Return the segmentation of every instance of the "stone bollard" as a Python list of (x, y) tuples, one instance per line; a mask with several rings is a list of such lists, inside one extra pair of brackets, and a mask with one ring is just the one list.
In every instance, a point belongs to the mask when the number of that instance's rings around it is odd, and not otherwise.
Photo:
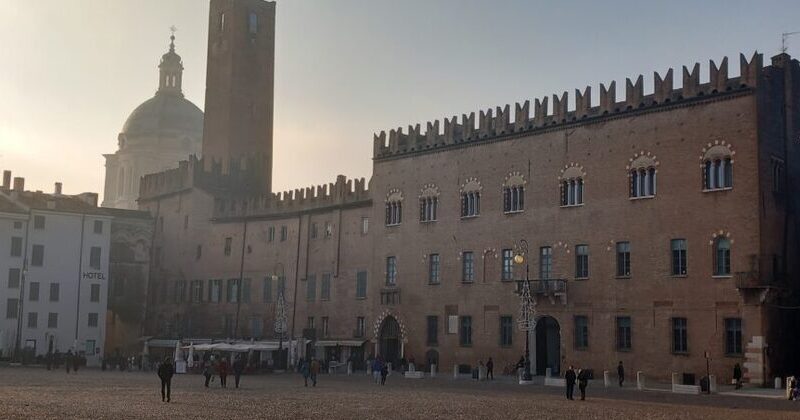
[(520, 381), (523, 379), (524, 373), (524, 368), (517, 368), (518, 381)]
[(645, 376), (643, 372), (642, 371), (638, 371), (636, 376), (637, 380), (637, 389), (640, 390), (644, 390), (645, 386)]
[(455, 364), (453, 370), (453, 379), (458, 379), (458, 366), (459, 365)]
[(717, 393), (717, 380), (715, 375), (710, 375), (709, 378), (709, 387), (710, 393)]
[(550, 368), (546, 368), (545, 373), (545, 377), (549, 378), (550, 377), (552, 376), (552, 369)]
[(390, 362), (388, 362), (387, 365), (388, 374), (386, 375), (388, 376), (392, 375), (393, 369), (392, 363)]
[(603, 373), (604, 386), (607, 388), (611, 386), (610, 372), (607, 370), (606, 369)]
[(774, 380), (774, 388), (777, 390), (782, 389), (782, 382), (780, 377), (775, 377)]
[(681, 383), (680, 378), (678, 373), (674, 373), (673, 371), (671, 378), (671, 384), (674, 385), (680, 385)]
[(485, 380), (486, 378), (486, 376), (487, 370), (485, 366), (479, 366), (478, 369), (478, 380), (481, 381)]
[(431, 364), (430, 369), (430, 376), (431, 378), (436, 377), (436, 373), (437, 365), (435, 364)]
[(347, 362), (347, 375), (352, 375), (353, 371), (353, 363), (351, 362)]

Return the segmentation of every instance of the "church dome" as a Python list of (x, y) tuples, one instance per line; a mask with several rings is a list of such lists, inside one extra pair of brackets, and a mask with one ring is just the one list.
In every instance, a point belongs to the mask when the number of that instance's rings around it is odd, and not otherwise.
[(190, 135), (202, 135), (204, 114), (197, 106), (182, 96), (164, 92), (158, 92), (155, 96), (138, 106), (130, 115), (123, 126), (122, 133), (129, 137), (135, 137), (178, 133)]

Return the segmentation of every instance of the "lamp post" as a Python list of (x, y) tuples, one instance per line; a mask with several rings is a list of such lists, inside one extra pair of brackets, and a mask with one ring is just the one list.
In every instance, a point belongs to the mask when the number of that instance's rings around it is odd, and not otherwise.
[[(285, 274), (282, 263), (278, 262), (273, 271), (272, 279), (278, 284), (278, 294), (276, 302), (276, 311), (274, 327), (274, 331), (279, 337), (279, 359), (280, 367), (284, 369), (284, 361), (282, 345), (283, 343), (283, 335), (285, 334), (287, 327), (287, 316), (285, 308), (285, 301), (283, 288), (280, 287), (279, 281)], [(279, 265), (281, 269), (281, 276), (275, 274)]]
[(525, 355), (523, 380), (528, 381), (532, 380), (532, 376), (530, 368), (530, 336), (530, 331), (535, 329), (536, 300), (531, 291), (530, 286), (528, 252), (528, 244), (526, 240), (522, 239), (515, 245), (516, 251), (514, 258), (514, 263), (518, 265), (525, 264), (525, 279), (522, 283), (521, 289), (519, 293), (520, 297), (520, 310), (518, 324), (520, 330), (525, 331)]

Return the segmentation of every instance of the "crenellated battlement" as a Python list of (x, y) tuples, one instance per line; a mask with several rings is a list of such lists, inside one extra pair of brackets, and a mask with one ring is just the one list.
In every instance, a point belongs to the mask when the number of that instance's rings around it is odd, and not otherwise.
[(263, 217), (329, 208), (368, 203), (371, 197), (366, 178), (350, 179), (343, 175), (338, 175), (335, 183), (325, 184), (275, 193), (234, 197), (217, 197), (215, 201), (214, 214), (215, 219), (246, 217)]
[(674, 69), (668, 69), (664, 75), (654, 72), (654, 88), (652, 93), (644, 94), (644, 78), (641, 74), (634, 80), (627, 78), (625, 84), (625, 98), (621, 102), (616, 100), (616, 81), (608, 85), (600, 84), (598, 105), (592, 105), (592, 88), (588, 85), (583, 91), (575, 89), (574, 108), (570, 108), (568, 92), (552, 96), (552, 110), (548, 109), (549, 97), (534, 100), (533, 116), (530, 115), (530, 101), (514, 104), (514, 120), (511, 121), (511, 105), (478, 111), (476, 124), (476, 113), (462, 114), (459, 124), (457, 117), (444, 118), (442, 125), (439, 120), (426, 123), (426, 131), (422, 133), (420, 124), (409, 126), (406, 134), (401, 127), (374, 135), (373, 159), (382, 159), (427, 151), (463, 143), (478, 142), (511, 134), (548, 128), (562, 124), (574, 123), (593, 118), (622, 114), (645, 108), (653, 108), (709, 96), (756, 88), (763, 66), (763, 56), (756, 51), (749, 60), (740, 53), (740, 76), (733, 78), (728, 77), (728, 58), (724, 57), (718, 66), (713, 60), (709, 60), (709, 82), (700, 83), (700, 63), (695, 63), (691, 69), (683, 67), (681, 89), (674, 88)]

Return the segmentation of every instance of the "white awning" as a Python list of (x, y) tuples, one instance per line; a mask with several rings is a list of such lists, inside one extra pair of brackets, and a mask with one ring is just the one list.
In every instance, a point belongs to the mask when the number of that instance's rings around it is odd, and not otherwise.
[(315, 345), (318, 347), (334, 347), (338, 346), (349, 347), (358, 347), (362, 346), (365, 342), (365, 340), (318, 340)]

